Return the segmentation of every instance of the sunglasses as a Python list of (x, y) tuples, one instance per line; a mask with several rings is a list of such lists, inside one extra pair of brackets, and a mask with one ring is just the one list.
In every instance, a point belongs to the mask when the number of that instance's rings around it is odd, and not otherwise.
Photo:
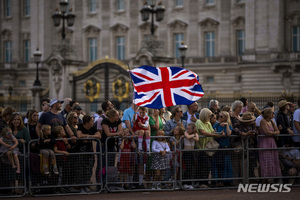
[(20, 113), (18, 112), (13, 112), (12, 115), (20, 115)]
[(177, 111), (178, 113), (182, 113), (184, 111)]
[(79, 118), (74, 116), (74, 117), (72, 118), (77, 119)]
[(7, 133), (4, 134), (6, 135), (11, 135), (12, 133), (11, 132), (7, 132)]
[(223, 118), (225, 117), (221, 115), (218, 117)]

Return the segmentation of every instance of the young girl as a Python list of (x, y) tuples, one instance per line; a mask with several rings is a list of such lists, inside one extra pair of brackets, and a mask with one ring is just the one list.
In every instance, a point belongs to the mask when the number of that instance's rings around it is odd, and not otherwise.
[[(120, 145), (121, 153), (119, 165), (120, 178), (120, 182), (128, 182), (126, 181), (132, 182), (133, 174), (132, 167), (133, 169), (133, 155), (125, 152), (133, 152), (132, 148), (133, 149), (137, 148), (136, 147), (135, 141), (131, 135), (131, 138), (129, 138), (130, 134), (129, 129), (125, 128), (123, 130), (125, 137), (123, 137)], [(124, 187), (124, 183), (123, 185), (122, 183), (122, 187)], [(128, 178), (130, 180), (127, 180), (127, 176)], [(126, 185), (125, 185), (126, 188), (128, 186)]]
[[(190, 123), (187, 125), (187, 129), (184, 133), (184, 146), (183, 159), (185, 163), (186, 167), (185, 174), (184, 172), (185, 179), (194, 179), (195, 174), (194, 171), (193, 166), (197, 165), (196, 164), (193, 152), (187, 150), (193, 150), (195, 146), (195, 142), (198, 142), (199, 140), (199, 136), (197, 132), (196, 127), (194, 123)], [(194, 189), (192, 185), (191, 184), (187, 182), (187, 183), (183, 185), (183, 189)]]
[(66, 157), (70, 155), (68, 151), (69, 149), (70, 151), (71, 146), (66, 137), (66, 134), (63, 127), (61, 126), (55, 126), (53, 130), (53, 134), (55, 135), (57, 139), (63, 139), (61, 140), (57, 140), (54, 146), (54, 151), (55, 153), (64, 154), (64, 156), (60, 155), (57, 160), (57, 161), (59, 165), (60, 178), (59, 179), (59, 185), (64, 184), (66, 184), (68, 179), (66, 175), (68, 174), (69, 169), (68, 158)]
[(47, 125), (43, 125), (41, 129), (40, 142), (40, 153), (42, 154), (43, 158), (43, 165), (44, 163), (43, 170), (45, 175), (47, 175), (49, 174), (48, 165), (48, 159), (53, 166), (53, 171), (57, 176), (59, 173), (57, 167), (55, 154), (53, 153), (54, 146), (56, 142), (54, 138), (51, 134), (51, 126)]
[[(160, 137), (153, 141), (152, 146), (152, 152), (155, 153), (153, 158), (152, 163), (151, 169), (154, 169), (155, 171), (154, 181), (161, 181), (161, 170), (164, 170), (170, 168), (170, 161), (168, 156), (166, 154), (171, 151), (170, 150), (168, 143), (167, 143), (165, 138)], [(156, 134), (156, 136), (165, 136), (164, 131), (160, 130), (158, 130)], [(154, 183), (152, 189), (160, 189), (159, 183), (157, 184)]]
[(171, 131), (171, 135), (174, 135), (175, 136), (170, 139), (172, 146), (172, 151), (175, 151), (176, 149), (174, 161), (175, 162), (176, 172), (176, 178), (177, 182), (175, 188), (176, 189), (181, 189), (179, 188), (180, 172), (180, 160), (179, 156), (180, 154), (180, 150), (183, 149), (183, 142), (184, 134), (185, 130), (183, 126), (177, 126)]
[(17, 139), (12, 135), (12, 131), (10, 128), (6, 127), (1, 132), (0, 145), (1, 143), (0, 149), (0, 153), (1, 155), (5, 155), (7, 156), (9, 161), (11, 164), (13, 169), (16, 169), (16, 173), (20, 173), (20, 164), (18, 156), (19, 154), (18, 144), (19, 144)]
[(138, 137), (138, 151), (139, 153), (143, 152), (143, 146), (142, 146), (144, 135), (146, 138), (146, 145), (148, 155), (150, 152), (150, 138), (149, 123), (149, 119), (147, 115), (146, 116), (147, 110), (145, 107), (139, 107), (138, 112), (139, 113), (135, 114), (132, 120), (133, 122), (133, 130)]

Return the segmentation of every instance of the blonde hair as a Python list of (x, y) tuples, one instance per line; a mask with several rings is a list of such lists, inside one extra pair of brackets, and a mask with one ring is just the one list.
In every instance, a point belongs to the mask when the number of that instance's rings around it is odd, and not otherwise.
[[(156, 135), (157, 137), (158, 135), (158, 133), (161, 132), (163, 133), (163, 136), (165, 136), (165, 132), (162, 130), (157, 130)], [(162, 138), (162, 141), (165, 142), (166, 142), (166, 138)], [(158, 138), (155, 139), (158, 140)]]
[(67, 116), (67, 123), (69, 126), (72, 125), (73, 118), (76, 113), (77, 116), (77, 113), (75, 112), (70, 112)]
[(272, 108), (265, 108), (263, 111), (263, 115), (262, 115), (264, 119), (268, 118), (270, 116), (272, 116), (270, 115), (274, 112)]
[(191, 127), (193, 131), (193, 133), (197, 133), (197, 131), (195, 123), (189, 123), (187, 126)]
[(1, 131), (1, 135), (3, 138), (6, 134), (6, 133), (10, 131), (11, 133), (12, 131), (12, 129), (8, 127), (6, 127)]
[(210, 122), (210, 117), (212, 113), (208, 108), (204, 108), (200, 111), (199, 118), (203, 123), (205, 123)]
[(230, 125), (232, 125), (230, 117), (230, 114), (226, 111), (221, 111), (220, 114), (222, 113), (224, 116), (224, 118), (225, 116), (227, 120), (225, 121)]
[(42, 125), (41, 129), (41, 133), (40, 138), (43, 139), (45, 138), (45, 132), (50, 129), (51, 131), (51, 126), (49, 125)]
[(174, 135), (174, 131), (177, 127), (179, 129), (178, 132), (179, 132), (179, 136), (180, 136), (184, 135), (185, 129), (183, 126), (179, 125), (177, 126), (171, 131), (171, 135), (176, 136)]

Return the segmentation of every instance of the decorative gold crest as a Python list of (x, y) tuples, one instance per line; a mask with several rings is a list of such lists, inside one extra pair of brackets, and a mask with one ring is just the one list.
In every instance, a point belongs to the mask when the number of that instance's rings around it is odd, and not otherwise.
[(84, 91), (86, 98), (87, 98), (92, 102), (99, 97), (100, 91), (100, 83), (96, 80), (93, 78), (92, 78), (88, 80), (84, 83)]
[(125, 81), (124, 77), (120, 77), (114, 82), (113, 83), (113, 92), (114, 98), (118, 98), (119, 102), (122, 102), (122, 100), (128, 98), (129, 92), (129, 83)]

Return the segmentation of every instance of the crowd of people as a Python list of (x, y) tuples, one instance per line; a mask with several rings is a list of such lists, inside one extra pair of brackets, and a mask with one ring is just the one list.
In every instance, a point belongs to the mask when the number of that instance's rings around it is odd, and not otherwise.
[[(50, 183), (58, 185), (85, 185), (80, 187), (61, 187), (62, 192), (78, 192), (85, 193), (90, 192), (92, 187), (87, 187), (92, 183), (93, 175), (96, 182), (121, 182), (117, 186), (126, 189), (141, 189), (150, 188), (155, 189), (168, 188), (170, 180), (176, 180), (175, 189), (188, 189), (230, 186), (239, 184), (246, 175), (255, 180), (266, 184), (271, 178), (280, 183), (285, 182), (294, 183), (296, 177), (300, 175), (300, 167), (299, 163), (300, 155), (300, 98), (297, 105), (284, 99), (280, 99), (278, 103), (278, 110), (274, 111), (274, 102), (268, 102), (261, 111), (254, 102), (250, 102), (244, 97), (231, 104), (220, 106), (218, 100), (210, 100), (208, 108), (199, 109), (197, 101), (187, 106), (187, 111), (183, 112), (183, 106), (175, 106), (169, 112), (166, 108), (152, 109), (138, 106), (133, 104), (123, 112), (115, 109), (113, 104), (108, 100), (101, 104), (102, 110), (97, 111), (93, 116), (86, 114), (82, 109), (77, 101), (67, 98), (62, 101), (55, 99), (44, 99), (41, 104), (42, 112), (32, 109), (23, 117), (11, 106), (0, 108), (0, 169), (1, 175), (7, 182), (1, 182), (0, 188), (9, 182), (11, 186), (16, 184), (15, 180), (22, 180), (22, 174), (30, 175), (32, 185), (36, 185)], [(294, 177), (289, 179), (282, 179), (283, 175)], [(29, 163), (23, 161), (28, 153)], [(102, 152), (102, 161), (97, 153)], [(30, 166), (26, 172), (24, 164)], [(151, 187), (144, 182), (152, 182)], [(214, 151), (208, 151), (208, 149), (219, 149)]]

